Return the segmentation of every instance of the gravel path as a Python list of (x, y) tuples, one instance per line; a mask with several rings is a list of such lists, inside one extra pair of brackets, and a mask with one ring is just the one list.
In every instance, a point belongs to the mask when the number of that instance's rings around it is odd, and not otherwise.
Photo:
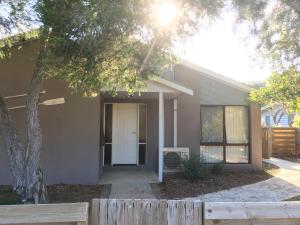
[(288, 161), (275, 158), (269, 159), (264, 161), (275, 165), (281, 168), (279, 172), (275, 177), (264, 181), (227, 190), (211, 193), (199, 196), (191, 199), (199, 199), (203, 201), (218, 202), (246, 202), (244, 201), (253, 202), (262, 202), (281, 201), (295, 196), (300, 195), (300, 163), (296, 163)]

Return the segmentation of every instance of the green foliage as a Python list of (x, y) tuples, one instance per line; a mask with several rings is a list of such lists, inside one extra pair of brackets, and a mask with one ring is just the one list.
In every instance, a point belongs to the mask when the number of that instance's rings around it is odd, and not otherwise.
[(299, 128), (300, 126), (300, 115), (296, 115), (292, 124), (293, 127)]
[(30, 31), (21, 33), (8, 37), (1, 39), (0, 40), (0, 59), (2, 59), (7, 58), (11, 56), (11, 51), (12, 47), (16, 47), (19, 49), (21, 49), (24, 42), (26, 42), (32, 40), (38, 39), (39, 35), (39, 30), (37, 29), (35, 29)]
[[(154, 5), (158, 2), (150, 0), (137, 0), (117, 1), (105, 0), (101, 1), (87, 0), (61, 0), (57, 1), (49, 0), (32, 1), (21, 0), (25, 3), (35, 2), (31, 7), (32, 11), (29, 15), (33, 14), (35, 19), (34, 24), (38, 24), (40, 28), (40, 34), (39, 38), (41, 45), (47, 46), (47, 50), (42, 55), (43, 69), (46, 76), (66, 80), (71, 88), (77, 91), (81, 91), (88, 96), (98, 93), (101, 88), (114, 92), (120, 87), (131, 93), (144, 86), (144, 81), (150, 77), (162, 74), (164, 70), (176, 61), (172, 51), (173, 43), (197, 31), (203, 17), (212, 17), (218, 14), (223, 6), (223, 0), (210, 1), (202, 0), (181, 1), (177, 0), (173, 1), (181, 11), (169, 27), (159, 27), (153, 12)], [(6, 43), (4, 48), (0, 46), (0, 50), (7, 52), (13, 43)], [(145, 66), (141, 69), (145, 59), (152, 47), (153, 47)], [(19, 11), (26, 13), (23, 6)]]
[(291, 67), (289, 70), (282, 73), (273, 73), (272, 76), (268, 79), (267, 86), (256, 90), (252, 90), (250, 94), (250, 100), (259, 104), (263, 106), (264, 105), (274, 106), (275, 105), (281, 105), (290, 113), (297, 111), (299, 111), (300, 107), (300, 73), (295, 67)]
[(208, 170), (206, 166), (205, 166), (201, 163), (201, 159), (197, 156), (193, 155), (191, 155), (189, 159), (183, 160), (183, 174), (186, 179), (191, 180), (205, 179), (207, 176), (209, 171)]
[(287, 70), (288, 67), (293, 66), (299, 66), (300, 48), (300, 7), (299, 0), (276, 0), (272, 1), (258, 0), (233, 0), (233, 5), (238, 9), (240, 21), (246, 22), (252, 27), (252, 34), (258, 37), (259, 42), (258, 47), (266, 57), (270, 59), (273, 64)]
[(211, 169), (211, 173), (214, 174), (219, 175), (223, 173), (224, 169), (224, 163), (217, 163), (213, 165)]
[(299, 100), (297, 104), (297, 108), (295, 112), (296, 114), (292, 124), (293, 127), (300, 128), (300, 102)]

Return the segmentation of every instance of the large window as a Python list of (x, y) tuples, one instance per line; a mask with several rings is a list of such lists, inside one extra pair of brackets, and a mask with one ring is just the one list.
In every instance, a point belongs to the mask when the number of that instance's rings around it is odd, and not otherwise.
[(223, 162), (226, 163), (249, 163), (249, 118), (248, 107), (242, 106), (201, 106), (200, 109), (201, 131), (200, 153), (202, 161), (209, 163)]

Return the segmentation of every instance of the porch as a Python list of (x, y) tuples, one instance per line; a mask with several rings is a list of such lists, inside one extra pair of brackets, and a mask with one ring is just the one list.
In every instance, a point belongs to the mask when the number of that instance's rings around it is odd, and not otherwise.
[(147, 183), (160, 182), (163, 180), (163, 167), (164, 169), (163, 151), (165, 147), (177, 147), (177, 97), (182, 94), (193, 95), (193, 91), (176, 82), (161, 78), (159, 78), (147, 82), (146, 88), (132, 96), (128, 96), (126, 92), (120, 90), (116, 98), (105, 92), (101, 94), (101, 125), (100, 133), (101, 137), (100, 160), (100, 183), (105, 184), (112, 182), (121, 182), (125, 179), (131, 178), (137, 181), (143, 181)]

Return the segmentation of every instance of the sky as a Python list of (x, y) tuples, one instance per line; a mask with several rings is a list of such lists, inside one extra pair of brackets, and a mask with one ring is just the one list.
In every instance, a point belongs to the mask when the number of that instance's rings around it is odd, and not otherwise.
[(183, 43), (178, 44), (177, 49), (180, 53), (180, 57), (187, 60), (211, 70), (232, 78), (242, 82), (260, 81), (266, 79), (271, 73), (271, 66), (266, 64), (266, 62), (263, 63), (257, 59), (256, 43), (254, 38), (249, 38), (247, 26), (242, 26), (238, 27), (234, 25), (235, 17), (234, 13), (228, 11), (222, 13), (221, 16), (206, 27), (200, 30), (198, 34)]

